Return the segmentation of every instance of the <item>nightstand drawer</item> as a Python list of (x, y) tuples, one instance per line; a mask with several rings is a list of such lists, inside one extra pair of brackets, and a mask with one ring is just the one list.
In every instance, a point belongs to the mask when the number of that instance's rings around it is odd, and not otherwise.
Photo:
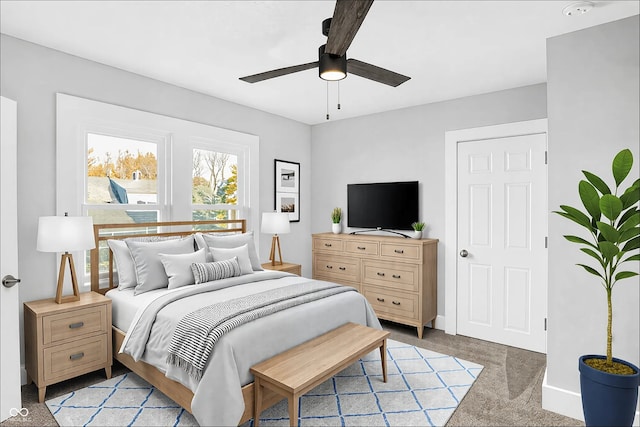
[(44, 378), (46, 382), (57, 377), (76, 376), (79, 372), (102, 368), (107, 362), (108, 357), (107, 340), (107, 334), (103, 334), (98, 336), (87, 338), (58, 346), (49, 347), (44, 349)]
[(69, 312), (45, 316), (42, 318), (43, 326), (43, 345), (53, 344), (70, 339), (80, 338), (86, 335), (107, 331), (107, 324), (106, 305), (101, 306), (77, 310)]

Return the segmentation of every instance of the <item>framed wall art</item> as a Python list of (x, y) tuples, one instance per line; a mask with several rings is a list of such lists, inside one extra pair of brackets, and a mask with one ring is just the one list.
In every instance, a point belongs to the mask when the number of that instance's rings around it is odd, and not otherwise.
[(299, 201), (300, 177), (300, 163), (275, 159), (274, 163), (275, 167), (275, 195), (274, 200), (276, 212), (285, 212), (289, 214), (290, 222), (298, 222), (300, 219), (300, 205)]

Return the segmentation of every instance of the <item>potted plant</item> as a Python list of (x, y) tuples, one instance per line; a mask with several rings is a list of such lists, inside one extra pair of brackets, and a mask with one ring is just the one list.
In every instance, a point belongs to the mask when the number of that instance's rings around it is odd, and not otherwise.
[(413, 222), (411, 225), (414, 231), (414, 233), (413, 238), (420, 239), (422, 236), (425, 225), (425, 224), (426, 223), (417, 221), (418, 222)]
[(598, 176), (587, 171), (582, 171), (587, 180), (581, 180), (578, 187), (584, 211), (564, 204), (559, 207), (563, 210), (556, 213), (578, 224), (589, 232), (588, 239), (572, 235), (564, 235), (568, 241), (579, 245), (581, 251), (591, 258), (592, 265), (578, 264), (582, 268), (599, 279), (605, 291), (608, 309), (606, 355), (584, 355), (579, 358), (579, 368), (583, 409), (586, 425), (632, 426), (638, 397), (639, 375), (638, 367), (626, 361), (612, 357), (612, 289), (618, 281), (637, 276), (637, 272), (622, 270), (624, 263), (640, 261), (640, 255), (636, 252), (640, 245), (640, 211), (637, 207), (640, 196), (640, 180), (635, 180), (632, 185), (622, 192), (621, 185), (633, 167), (633, 157), (629, 148), (619, 152), (613, 159), (612, 170), (615, 186), (614, 191)]
[(337, 207), (335, 208), (334, 208), (331, 214), (332, 224), (332, 232), (335, 234), (339, 234), (341, 231), (341, 224), (342, 212), (341, 208)]

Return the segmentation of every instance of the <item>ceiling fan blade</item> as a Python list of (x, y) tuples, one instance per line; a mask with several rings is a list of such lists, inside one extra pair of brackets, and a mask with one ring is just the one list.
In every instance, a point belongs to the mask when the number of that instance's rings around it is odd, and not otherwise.
[(286, 75), (318, 67), (319, 61), (312, 62), (278, 69), (239, 78), (239, 79), (249, 83), (254, 83), (269, 79)]
[(337, 0), (330, 26), (327, 43), (324, 52), (340, 56), (345, 54), (367, 14), (374, 0)]
[(410, 79), (410, 77), (370, 64), (354, 59), (348, 59), (347, 64), (347, 72), (365, 78), (381, 83), (396, 87)]

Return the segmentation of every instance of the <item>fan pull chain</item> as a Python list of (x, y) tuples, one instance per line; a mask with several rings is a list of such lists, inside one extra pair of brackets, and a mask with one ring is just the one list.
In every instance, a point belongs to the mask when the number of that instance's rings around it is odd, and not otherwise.
[(337, 109), (339, 110), (341, 109), (340, 98), (340, 83), (341, 82), (337, 81)]
[(329, 110), (329, 83), (327, 80), (326, 85), (326, 120), (328, 120), (330, 119)]

